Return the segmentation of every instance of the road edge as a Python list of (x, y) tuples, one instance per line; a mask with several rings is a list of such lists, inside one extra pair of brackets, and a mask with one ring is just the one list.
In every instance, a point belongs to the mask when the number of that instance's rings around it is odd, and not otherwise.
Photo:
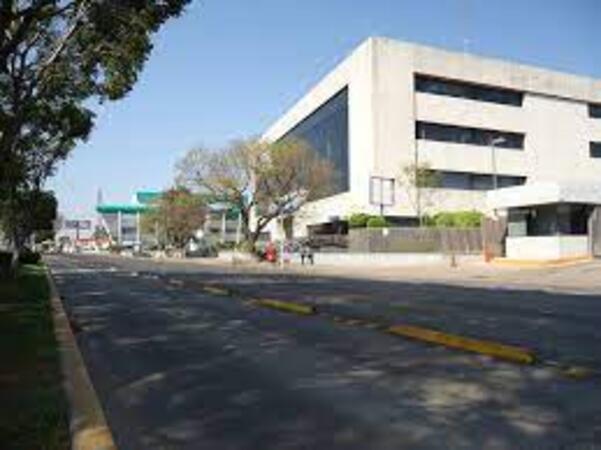
[(64, 308), (49, 267), (45, 265), (45, 271), (49, 289), (55, 336), (59, 349), (63, 382), (69, 406), (69, 426), (71, 437), (71, 450), (117, 450), (111, 431), (106, 421), (105, 415), (90, 378), (82, 356), (70, 326), (69, 320)]

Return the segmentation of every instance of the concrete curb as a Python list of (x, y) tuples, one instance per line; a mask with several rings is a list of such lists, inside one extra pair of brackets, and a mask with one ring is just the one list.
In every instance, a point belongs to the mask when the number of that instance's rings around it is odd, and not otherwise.
[(503, 258), (496, 258), (491, 261), (492, 265), (500, 267), (525, 268), (531, 268), (535, 269), (546, 268), (556, 268), (567, 267), (587, 263), (593, 260), (590, 256), (579, 256), (577, 257), (568, 257), (559, 259), (545, 260), (518, 260)]
[(72, 450), (117, 450), (110, 430), (108, 426), (100, 403), (90, 379), (83, 359), (70, 326), (68, 317), (64, 309), (58, 292), (48, 268), (45, 269), (49, 287), (55, 335), (59, 348), (65, 390), (67, 395), (70, 410), (69, 416)]
[(429, 343), (485, 355), (515, 363), (526, 364), (532, 364), (536, 361), (535, 354), (530, 350), (519, 347), (507, 345), (496, 342), (473, 339), (420, 327), (408, 325), (398, 325), (387, 328), (389, 333)]

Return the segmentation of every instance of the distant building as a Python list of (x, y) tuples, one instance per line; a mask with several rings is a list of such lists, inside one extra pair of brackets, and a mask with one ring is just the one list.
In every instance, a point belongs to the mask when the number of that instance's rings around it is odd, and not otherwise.
[(96, 206), (96, 210), (99, 215), (99, 226), (105, 230), (108, 234), (111, 242), (120, 246), (132, 247), (139, 246), (145, 243), (153, 241), (154, 237), (143, 233), (141, 227), (141, 216), (151, 208), (151, 203), (160, 197), (161, 193), (156, 191), (138, 191), (135, 194), (131, 203), (124, 204), (106, 203), (101, 203)]

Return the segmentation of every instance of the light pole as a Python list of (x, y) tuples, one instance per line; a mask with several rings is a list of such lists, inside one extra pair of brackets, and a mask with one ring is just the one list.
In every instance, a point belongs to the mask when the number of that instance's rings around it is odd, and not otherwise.
[(493, 190), (497, 190), (498, 188), (497, 166), (496, 161), (496, 145), (501, 144), (506, 142), (505, 138), (500, 136), (490, 140), (491, 158), (491, 163), (493, 183)]

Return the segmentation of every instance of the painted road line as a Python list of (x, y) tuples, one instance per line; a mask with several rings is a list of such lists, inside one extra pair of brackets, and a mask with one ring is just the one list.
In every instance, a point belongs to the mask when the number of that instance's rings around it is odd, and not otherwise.
[(227, 289), (213, 286), (203, 286), (203, 291), (211, 294), (220, 295), (229, 295), (229, 291)]
[(485, 355), (512, 362), (524, 364), (532, 364), (536, 360), (534, 352), (520, 347), (502, 344), (497, 342), (480, 340), (465, 337), (446, 333), (430, 329), (408, 325), (396, 325), (386, 329), (389, 333), (421, 341)]
[(256, 305), (270, 308), (292, 313), (303, 315), (313, 315), (317, 313), (315, 306), (293, 302), (277, 300), (273, 299), (265, 299), (262, 298), (258, 299), (254, 299), (252, 303)]

